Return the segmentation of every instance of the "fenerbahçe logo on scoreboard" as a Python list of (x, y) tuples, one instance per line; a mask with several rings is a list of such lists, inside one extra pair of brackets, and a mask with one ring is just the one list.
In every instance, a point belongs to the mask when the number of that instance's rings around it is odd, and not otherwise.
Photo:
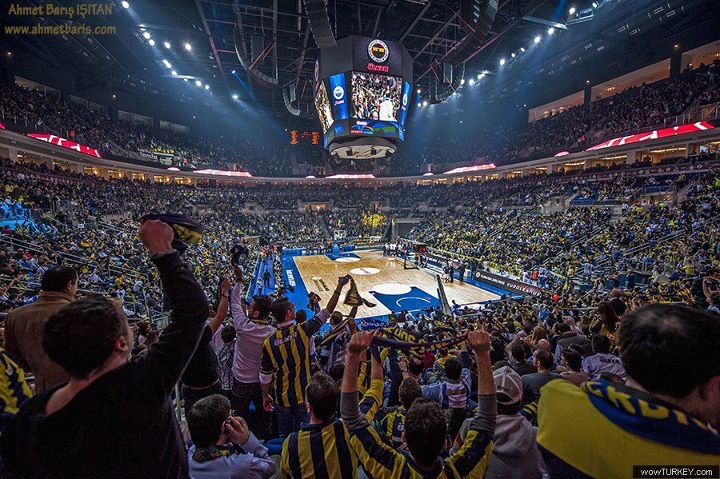
[(333, 97), (337, 100), (341, 100), (343, 97), (345, 93), (343, 87), (339, 85), (334, 88), (333, 93)]
[(371, 60), (377, 63), (383, 63), (388, 59), (389, 55), (389, 49), (387, 45), (384, 41), (377, 39), (370, 41), (368, 48), (368, 54)]

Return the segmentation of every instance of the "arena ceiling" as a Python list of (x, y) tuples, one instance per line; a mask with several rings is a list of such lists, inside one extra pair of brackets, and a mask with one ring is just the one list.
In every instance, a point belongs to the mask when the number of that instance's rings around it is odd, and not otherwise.
[[(194, 95), (209, 94), (264, 106), (279, 116), (289, 116), (283, 97), (283, 88), (295, 84), (300, 112), (313, 117), (310, 82), (318, 49), (305, 12), (305, 0), (129, 0), (127, 9), (120, 0), (111, 0), (114, 8), (111, 16), (90, 15), (74, 21), (91, 25), (115, 25), (115, 35), (14, 36), (6, 38), (9, 47), (23, 49), (53, 64), (156, 92), (169, 93), (198, 84)], [(576, 88), (601, 65), (605, 66), (635, 52), (644, 52), (647, 64), (656, 60), (653, 53), (665, 43), (697, 34), (701, 27), (716, 24), (720, 15), (717, 2), (703, 0), (498, 0), (498, 10), (486, 38), (455, 65), (457, 74), (464, 64), (465, 78), (479, 78), (482, 73), (503, 81), (489, 82), (484, 101), (491, 102), (518, 95), (518, 91), (543, 90)], [(416, 86), (427, 90), (442, 74), (442, 63), (461, 47), (471, 31), (460, 15), (460, 0), (328, 0), (327, 7), (330, 26), (336, 38), (356, 34), (403, 42), (413, 58)], [(523, 55), (536, 36), (548, 37), (548, 27), (557, 25), (552, 45), (545, 46), (543, 56)], [(55, 16), (14, 18), (19, 22), (55, 25), (66, 20)], [(40, 0), (20, 0), (20, 5), (37, 6), (47, 3)], [(56, 5), (76, 5), (73, 0), (55, 0)], [(498, 64), (500, 57), (509, 61), (502, 69)], [(245, 64), (239, 60), (238, 49), (246, 56)], [(589, 12), (589, 18), (579, 18), (580, 12)], [(577, 15), (569, 15), (569, 8), (576, 7)]]

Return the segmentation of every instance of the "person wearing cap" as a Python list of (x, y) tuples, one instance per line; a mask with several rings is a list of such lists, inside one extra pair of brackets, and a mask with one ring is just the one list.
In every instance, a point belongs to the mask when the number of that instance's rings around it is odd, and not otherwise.
[[(522, 407), (523, 387), (521, 377), (510, 366), (504, 366), (494, 371), (493, 377), (496, 388), (496, 393), (498, 413), (493, 441), (493, 449), (485, 478), (501, 479), (520, 477), (524, 479), (537, 479), (542, 478), (546, 468), (536, 443), (536, 430), (531, 424), (520, 412)], [(456, 437), (453, 450), (459, 449), (462, 445), (472, 420), (466, 419)]]

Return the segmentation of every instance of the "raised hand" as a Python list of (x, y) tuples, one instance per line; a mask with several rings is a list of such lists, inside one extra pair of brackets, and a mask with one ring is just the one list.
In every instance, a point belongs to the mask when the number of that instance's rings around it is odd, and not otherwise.
[(227, 295), (232, 287), (232, 284), (229, 279), (225, 278), (224, 278), (220, 286), (220, 292), (222, 296)]
[(157, 220), (146, 220), (140, 227), (138, 234), (142, 242), (151, 254), (164, 253), (172, 249), (171, 243), (174, 237), (174, 233), (172, 229), (167, 223)]
[(338, 287), (341, 288), (342, 288), (350, 282), (351, 278), (351, 276), (349, 275), (344, 275), (346, 276), (339, 277), (338, 280)]
[(490, 335), (486, 332), (484, 327), (481, 327), (481, 329), (476, 331), (472, 331), (468, 332), (467, 340), (473, 350), (477, 354), (481, 354), (489, 351), (491, 343), (490, 339)]
[(373, 332), (367, 331), (359, 331), (352, 336), (350, 341), (347, 346), (349, 354), (354, 354), (358, 355), (369, 348), (372, 341), (373, 336), (374, 336)]

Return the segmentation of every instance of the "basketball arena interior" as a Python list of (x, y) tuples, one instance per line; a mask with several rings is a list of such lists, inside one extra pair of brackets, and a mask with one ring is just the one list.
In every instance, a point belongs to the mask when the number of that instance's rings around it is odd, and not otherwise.
[(0, 478), (269, 478), (317, 479), (439, 478), (720, 478), (720, 3), (712, 0), (214, 0), (3, 1), (0, 46), (0, 196)]

